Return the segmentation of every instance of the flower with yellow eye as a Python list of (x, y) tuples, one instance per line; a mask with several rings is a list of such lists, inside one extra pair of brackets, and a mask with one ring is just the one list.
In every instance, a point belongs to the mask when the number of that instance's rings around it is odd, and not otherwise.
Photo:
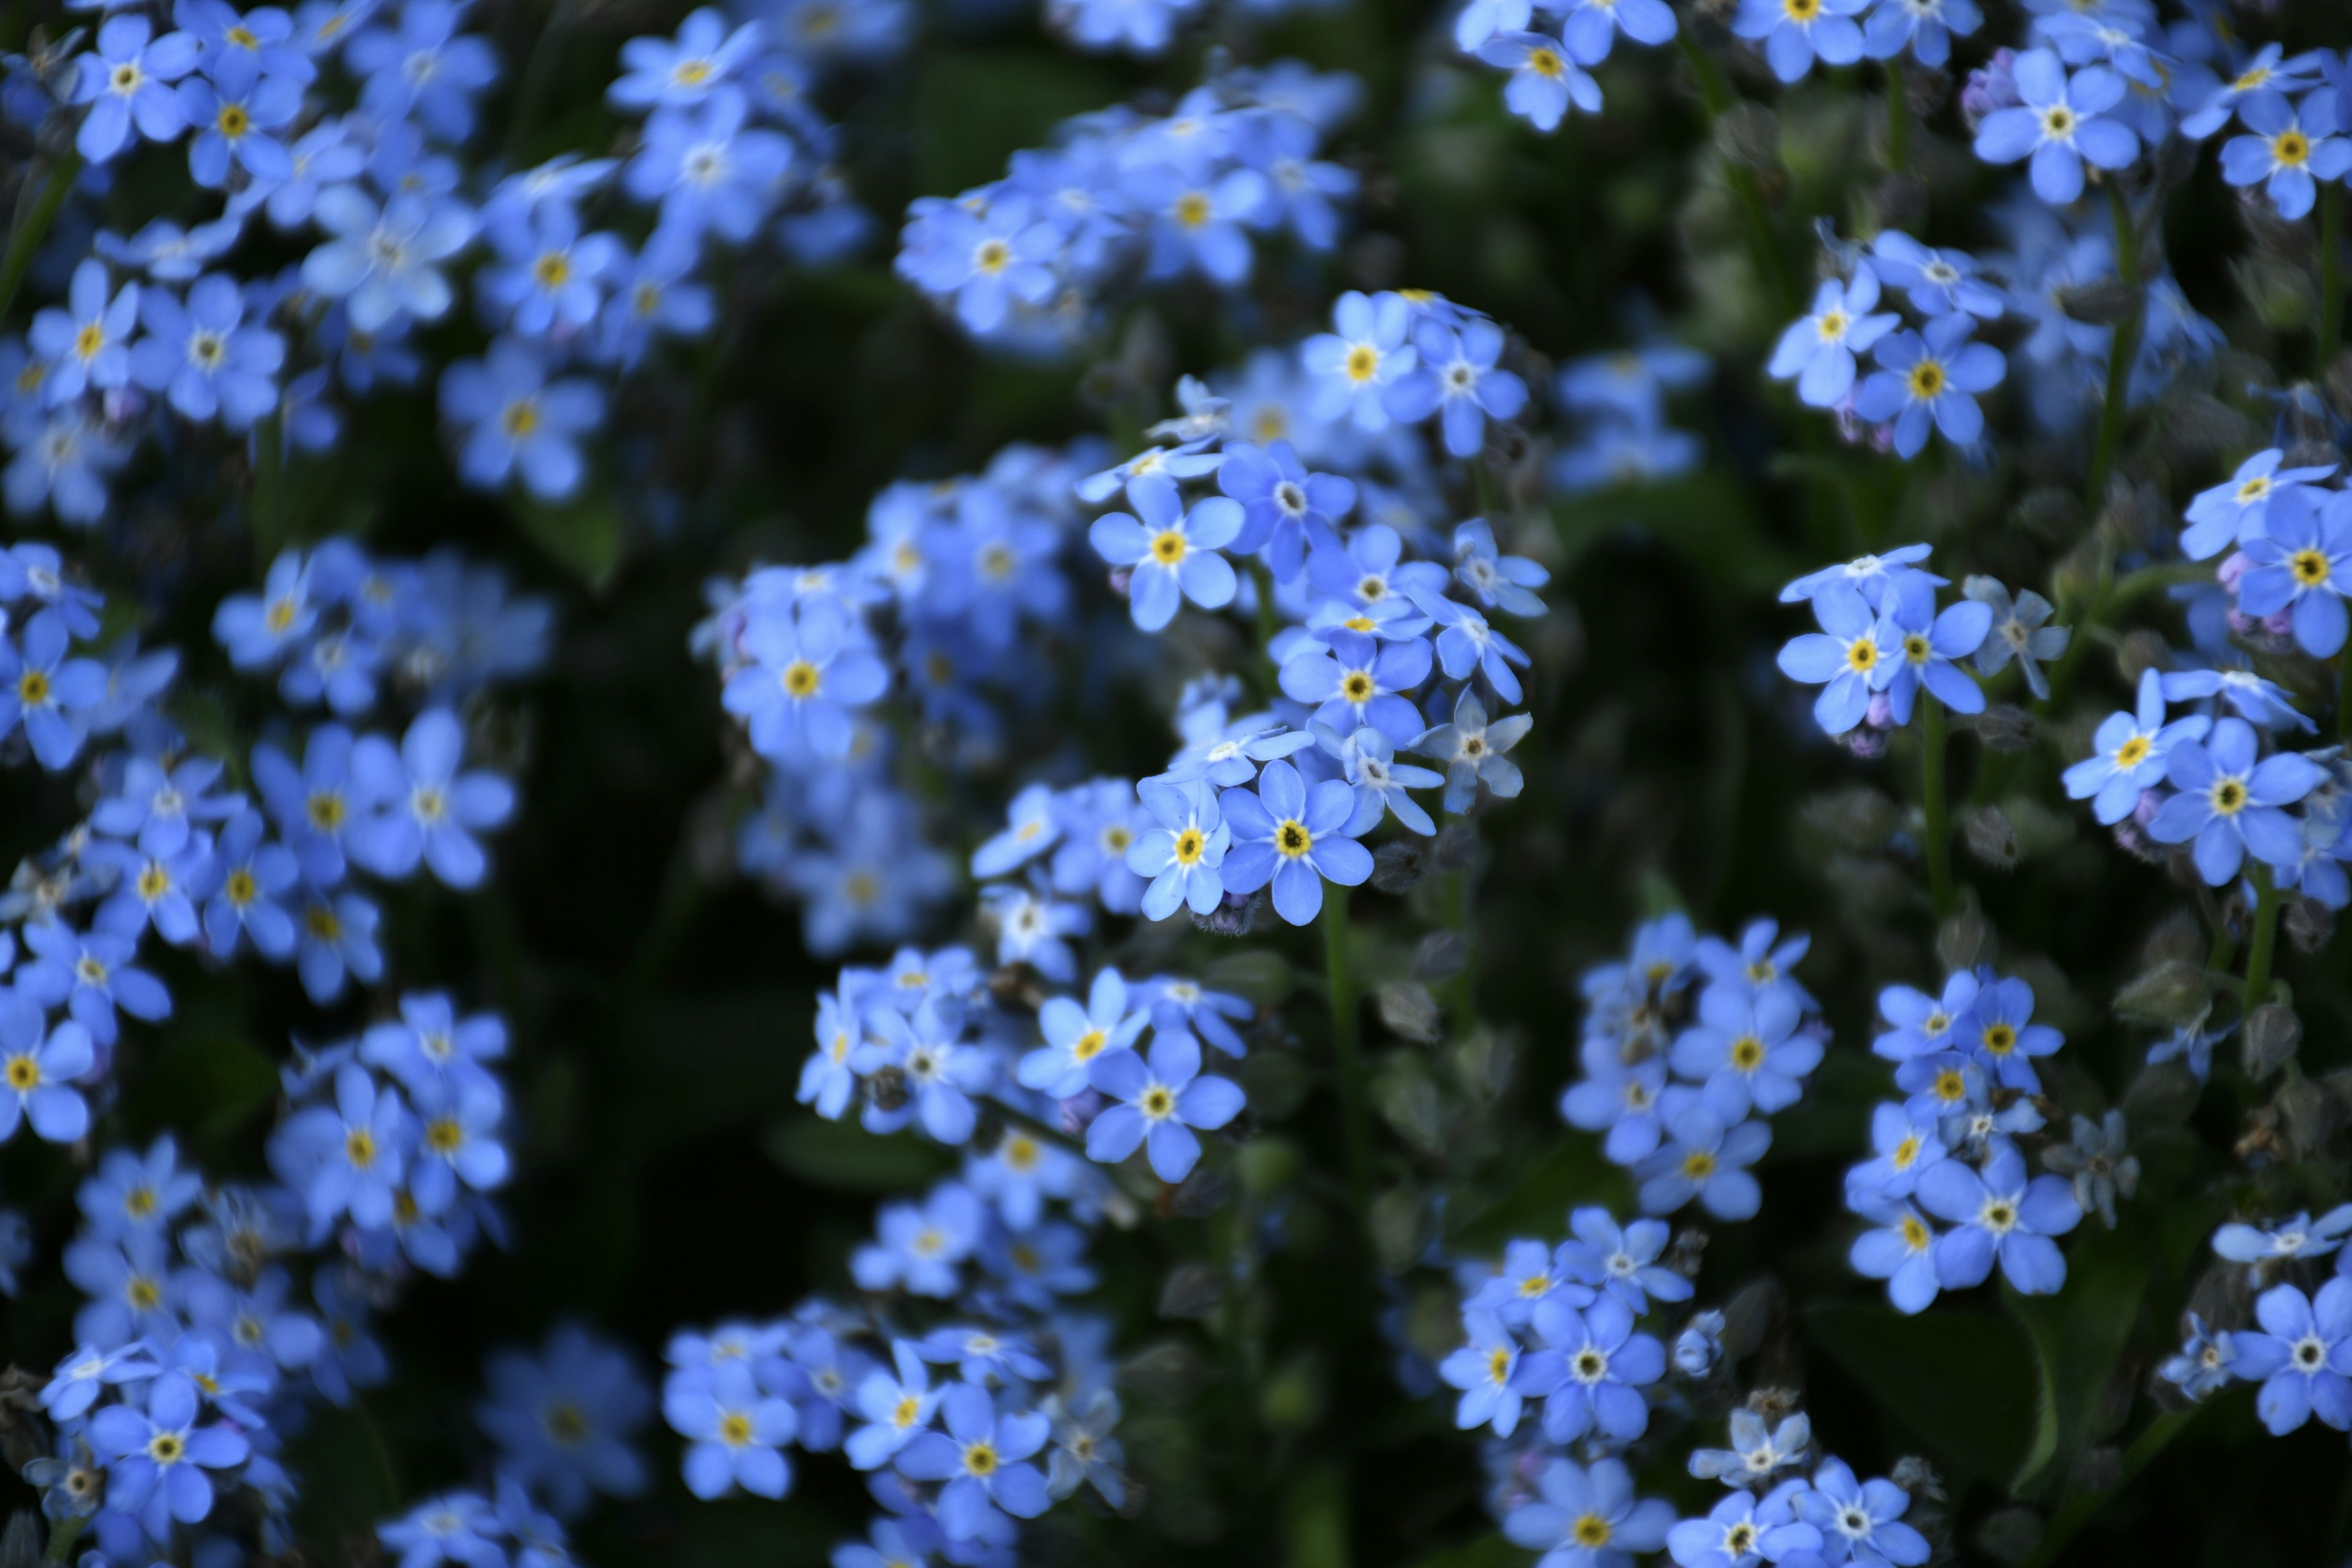
[(273, 1160), (282, 1149), (304, 1168), (303, 1179), (297, 1183), (313, 1223), (324, 1225), (347, 1213), (362, 1227), (383, 1227), (393, 1222), (395, 1192), (401, 1192), (418, 1130), (397, 1089), (379, 1083), (363, 1066), (347, 1061), (334, 1072), (332, 1103), (310, 1106), (283, 1122), (273, 1149)]
[(1874, 1226), (1856, 1238), (1850, 1250), (1849, 1262), (1858, 1275), (1887, 1282), (1888, 1300), (1901, 1311), (1914, 1315), (1933, 1302), (1939, 1291), (1933, 1248), (1938, 1233), (1915, 1205), (1894, 1197), (1874, 1195), (1849, 1201)]
[(2192, 561), (2209, 559), (2233, 545), (2264, 535), (2269, 507), (2286, 494), (2305, 489), (2335, 473), (2335, 464), (2283, 468), (2284, 451), (2274, 447), (2246, 458), (2229, 479), (2195, 496), (2186, 512), (2188, 526), (2179, 537), (2182, 553)]
[(2247, 854), (2275, 867), (2294, 867), (2302, 858), (2302, 836), (2294, 820), (2283, 808), (2302, 800), (2326, 776), (2320, 765), (2301, 753), (2281, 752), (2259, 760), (2256, 732), (2244, 720), (2226, 718), (2214, 724), (2209, 741), (2185, 741), (2172, 747), (2167, 761), (2167, 777), (2179, 792), (2166, 800), (2149, 826), (2150, 837), (2164, 845), (2194, 842), (2193, 859), (2209, 886), (2221, 887), (2236, 878)]
[(1385, 388), (1417, 363), (1417, 353), (1408, 341), (1412, 310), (1402, 295), (1385, 291), (1374, 297), (1349, 289), (1334, 305), (1334, 331), (1311, 336), (1300, 347), (1300, 363), (1311, 380), (1310, 410), (1315, 418), (1331, 421), (1348, 416), (1360, 429), (1373, 433), (1387, 428), (1391, 421), (1384, 404)]
[(1064, 1100), (1077, 1095), (1085, 1089), (1091, 1067), (1105, 1055), (1131, 1047), (1150, 1017), (1146, 1009), (1130, 1005), (1130, 989), (1117, 968), (1106, 966), (1095, 974), (1085, 1006), (1067, 995), (1049, 998), (1039, 1010), (1038, 1022), (1045, 1045), (1024, 1057), (1015, 1074), (1021, 1085)]
[(2144, 793), (2162, 784), (2171, 748), (2184, 741), (2202, 741), (2213, 722), (2204, 715), (2192, 715), (2166, 723), (2167, 704), (2160, 673), (2151, 668), (2141, 673), (2135, 710), (2116, 710), (2102, 722), (2093, 738), (2094, 754), (2069, 766), (2063, 777), (2070, 799), (2092, 798), (2095, 820), (2108, 826), (2121, 821), (2136, 809)]
[[(877, 1291), (900, 1287), (916, 1295), (943, 1300), (954, 1296), (961, 1287), (961, 1266), (978, 1247), (988, 1218), (985, 1207), (970, 1189), (957, 1181), (940, 1182), (921, 1203), (886, 1204), (877, 1220), (877, 1240), (853, 1252), (849, 1270), (860, 1289)], [(900, 1362), (902, 1380), (920, 1388), (923, 1373), (908, 1378), (905, 1371), (909, 1358), (920, 1367), (910, 1345)]]
[(1760, 1188), (1748, 1169), (1770, 1144), (1770, 1128), (1759, 1120), (1728, 1124), (1703, 1106), (1693, 1104), (1666, 1121), (1667, 1140), (1656, 1152), (1634, 1166), (1633, 1173), (1640, 1183), (1639, 1200), (1643, 1212), (1658, 1216), (1674, 1213), (1696, 1199), (1718, 1220), (1739, 1220), (1752, 1217), (1760, 1205)]
[(47, 769), (58, 772), (71, 763), (88, 737), (88, 712), (107, 697), (106, 668), (95, 660), (66, 657), (70, 637), (63, 616), (57, 610), (41, 610), (25, 626), (21, 651), (5, 634), (0, 634), (0, 740), (19, 727), (37, 761)]
[(1305, 639), (1280, 669), (1283, 692), (1299, 701), (1318, 704), (1314, 720), (1345, 735), (1369, 725), (1399, 744), (1412, 744), (1427, 728), (1408, 695), (1428, 679), (1433, 660), (1431, 643), (1422, 637), (1379, 641), (1369, 635), (1343, 627), (1326, 632), (1322, 645)]
[(1826, 279), (1818, 289), (1811, 313), (1784, 330), (1767, 369), (1774, 379), (1796, 381), (1800, 399), (1811, 407), (1834, 407), (1851, 389), (1857, 373), (1856, 359), (1900, 323), (1898, 314), (1874, 311), (1881, 294), (1878, 277), (1867, 263), (1858, 264), (1849, 283)]
[(1213, 790), (1204, 779), (1176, 783), (1148, 779), (1137, 787), (1143, 804), (1160, 825), (1139, 835), (1126, 852), (1125, 864), (1137, 876), (1150, 879), (1141, 899), (1141, 911), (1154, 921), (1170, 918), (1181, 906), (1201, 915), (1211, 914), (1224, 895), (1221, 871), (1231, 842), (1231, 831), (1223, 821)]
[(1538, 1561), (1546, 1568), (1628, 1568), (1637, 1554), (1646, 1555), (1663, 1547), (1675, 1522), (1675, 1509), (1663, 1499), (1637, 1500), (1630, 1472), (1622, 1461), (1605, 1458), (1593, 1460), (1589, 1468), (1567, 1458), (1555, 1458), (1536, 1476), (1537, 1499), (1520, 1503), (1504, 1519), (1504, 1533), (1517, 1545), (1545, 1553)]
[(1979, 649), (1990, 627), (1992, 609), (1981, 602), (1965, 599), (1937, 611), (1932, 590), (1916, 580), (1896, 593), (1881, 621), (1881, 637), (1890, 653), (1874, 670), (1873, 686), (1885, 694), (1894, 723), (1907, 723), (1922, 690), (1956, 713), (1979, 713), (1986, 707), (1983, 689), (1958, 662)]
[(1274, 908), (1288, 924), (1304, 925), (1314, 920), (1323, 908), (1325, 879), (1348, 889), (1362, 884), (1370, 876), (1373, 857), (1349, 833), (1356, 808), (1354, 794), (1343, 780), (1324, 780), (1309, 790), (1296, 767), (1285, 760), (1266, 763), (1255, 791), (1235, 788), (1223, 791), (1218, 803), (1234, 838), (1221, 872), (1226, 892), (1246, 894), (1271, 884)]
[(1200, 500), (1187, 512), (1174, 479), (1152, 473), (1129, 480), (1126, 495), (1134, 513), (1111, 511), (1094, 521), (1087, 536), (1099, 555), (1113, 565), (1130, 568), (1127, 589), (1134, 625), (1155, 633), (1167, 626), (1184, 599), (1203, 609), (1218, 609), (1232, 602), (1238, 584), (1231, 563), (1217, 550), (1232, 542), (1242, 529), (1244, 514), (1240, 504), (1223, 495)]
[[(861, 1470), (877, 1470), (929, 1428), (944, 1391), (930, 1388), (930, 1374), (913, 1342), (897, 1339), (891, 1345), (896, 1372), (877, 1369), (867, 1373), (855, 1393), (855, 1411), (866, 1422), (848, 1435), (843, 1448), (853, 1466)], [(895, 1208), (912, 1212), (911, 1205), (893, 1205), (883, 1212), (886, 1221)]]
[(1518, 1383), (1527, 1394), (1544, 1396), (1543, 1427), (1546, 1437), (1558, 1444), (1572, 1443), (1591, 1431), (1621, 1445), (1641, 1436), (1647, 1425), (1648, 1406), (1638, 1388), (1659, 1380), (1665, 1369), (1664, 1347), (1654, 1337), (1633, 1332), (1633, 1314), (1620, 1300), (1604, 1294), (1580, 1310), (1558, 1296), (1538, 1303), (1533, 1323), (1546, 1348), (1525, 1357)]
[(1711, 986), (1701, 995), (1698, 1024), (1682, 1033), (1671, 1049), (1670, 1064), (1678, 1076), (1702, 1085), (1702, 1100), (1727, 1123), (1738, 1121), (1752, 1110), (1768, 1115), (1792, 1105), (1803, 1091), (1804, 1079), (1822, 1060), (1822, 1041), (1813, 1034), (1798, 1032), (1800, 1007), (1784, 991), (1771, 987), (1750, 996), (1723, 986)]
[(413, 721), (396, 752), (384, 737), (368, 735), (354, 744), (352, 773), (356, 793), (376, 808), (355, 833), (350, 846), (352, 858), (379, 875), (394, 879), (408, 876), (422, 860), (446, 886), (464, 889), (478, 885), (487, 871), (487, 855), (474, 835), (501, 826), (512, 814), (516, 798), (510, 783), (489, 770), (461, 771), (467, 744), (464, 730), (449, 708), (433, 708)]
[(1244, 506), (1244, 528), (1233, 543), (1237, 552), (1249, 553), (1263, 549), (1276, 583), (1288, 583), (1302, 572), (1308, 545), (1336, 542), (1336, 525), (1357, 503), (1357, 487), (1351, 479), (1307, 471), (1289, 441), (1278, 439), (1263, 447), (1243, 441), (1227, 446), (1218, 477), (1219, 489)]
[(89, 1130), (89, 1105), (73, 1083), (90, 1069), (95, 1056), (89, 1035), (80, 1024), (67, 1021), (48, 1029), (41, 1006), (13, 992), (0, 1000), (0, 1143), (13, 1137), (21, 1121), (29, 1121), (36, 1135), (47, 1142), (62, 1143), (76, 1142)]
[(1029, 1460), (1045, 1447), (1051, 1426), (1046, 1416), (1029, 1410), (998, 1411), (988, 1391), (967, 1383), (951, 1385), (943, 1395), (940, 1411), (944, 1431), (926, 1431), (907, 1446), (896, 1462), (901, 1474), (917, 1481), (945, 1482), (937, 1500), (940, 1525), (952, 1540), (978, 1539), (997, 1510), (1025, 1520), (1042, 1514), (1051, 1502), (1044, 1473)]
[(1880, 367), (1856, 390), (1853, 411), (1870, 422), (1892, 422), (1893, 447), (1901, 457), (1911, 458), (1925, 447), (1931, 427), (1958, 447), (1972, 447), (1983, 434), (1983, 414), (1973, 395), (1987, 392), (2005, 379), (2006, 359), (1993, 346), (1969, 341), (1975, 323), (1967, 314), (1956, 312), (1930, 321), (1923, 332), (1897, 331), (1881, 340), (1873, 355)]
[(1805, 76), (1816, 59), (1830, 66), (1851, 65), (1862, 57), (1864, 35), (1852, 17), (1867, 7), (1868, 0), (1742, 0), (1731, 21), (1734, 35), (1753, 41), (1761, 40), (1768, 63), (1780, 82), (1793, 82)]
[(1991, 1084), (2037, 1094), (2042, 1087), (2032, 1059), (2053, 1054), (2063, 1045), (2063, 1037), (2053, 1026), (2031, 1022), (2035, 1001), (2032, 988), (2022, 978), (1989, 979), (1951, 1030), (1955, 1046), (1975, 1058)]
[(1933, 1166), (1919, 1181), (1919, 1206), (1955, 1226), (1933, 1243), (1937, 1279), (1943, 1289), (1965, 1289), (1985, 1281), (1997, 1260), (2010, 1283), (2025, 1294), (2051, 1294), (2063, 1288), (2066, 1273), (2065, 1259), (2052, 1237), (2070, 1232), (2083, 1218), (2067, 1181), (2051, 1174), (2029, 1179), (2024, 1159), (2012, 1144), (2002, 1142), (1991, 1148), (1980, 1173), (1961, 1160), (1950, 1159)]
[(1464, 1311), (1466, 1342), (1448, 1355), (1436, 1369), (1445, 1383), (1463, 1391), (1455, 1410), (1456, 1427), (1465, 1431), (1490, 1426), (1496, 1436), (1508, 1437), (1515, 1430), (1524, 1408), (1524, 1395), (1513, 1384), (1522, 1348), (1508, 1328), (1492, 1312), (1473, 1309)]
[(661, 1405), (665, 1419), (688, 1441), (682, 1469), (689, 1491), (705, 1500), (724, 1496), (738, 1487), (753, 1496), (782, 1498), (792, 1484), (792, 1466), (780, 1449), (797, 1434), (798, 1421), (793, 1405), (761, 1389), (749, 1365), (739, 1359), (709, 1368), (672, 1372)]
[[(143, 1409), (129, 1404), (110, 1405), (92, 1416), (89, 1436), (92, 1450), (109, 1464), (109, 1503), (130, 1516), (161, 1519), (165, 1534), (172, 1520), (192, 1524), (207, 1517), (215, 1497), (210, 1472), (241, 1464), (251, 1451), (247, 1439), (226, 1421), (208, 1426), (196, 1426), (202, 1406), (196, 1384), (186, 1373), (173, 1370), (157, 1378), (147, 1393)], [(151, 1498), (162, 1507), (150, 1508)]]
[(1482, 61), (1512, 73), (1503, 95), (1507, 108), (1542, 132), (1555, 131), (1572, 104), (1589, 114), (1599, 114), (1603, 100), (1598, 84), (1559, 40), (1542, 33), (1518, 32), (1501, 35), (1482, 45), (1475, 53)]
[[(2315, 658), (2330, 658), (2346, 645), (2347, 627), (2347, 594), (2352, 594), (2352, 498), (2300, 489), (2278, 499), (2268, 510), (2263, 535), (2241, 546), (2252, 566), (2237, 578), (2238, 613), (2249, 617), (2263, 618), (2287, 613), (2296, 645)], [(2352, 153), (2352, 140), (2340, 144)]]
[(2054, 207), (2069, 205), (2084, 192), (2085, 162), (2104, 170), (2121, 170), (2138, 157), (2139, 136), (2119, 119), (2105, 117), (2125, 99), (2128, 86), (2122, 75), (2105, 65), (2089, 65), (2069, 77), (2060, 57), (2049, 48), (2035, 48), (2016, 56), (2012, 71), (2018, 103), (1993, 110), (1979, 125), (1973, 148), (1978, 158), (1994, 164), (2009, 164), (2031, 159), (2031, 183), (2037, 195)]
[(1231, 1079), (1201, 1076), (1200, 1044), (1188, 1034), (1156, 1035), (1147, 1058), (1130, 1047), (1097, 1058), (1088, 1070), (1088, 1085), (1119, 1102), (1099, 1114), (1087, 1129), (1087, 1153), (1099, 1163), (1117, 1163), (1145, 1146), (1152, 1170), (1163, 1182), (1177, 1183), (1188, 1175), (1200, 1157), (1201, 1146), (1193, 1130), (1214, 1131), (1228, 1124), (1246, 1102), (1241, 1087)]
[(2236, 187), (2262, 184), (2281, 217), (2293, 222), (2308, 215), (2315, 202), (2318, 181), (2337, 181), (2352, 169), (2352, 141), (2337, 135), (2335, 93), (2326, 90), (2305, 99), (2301, 112), (2284, 93), (2256, 90), (2238, 102), (2237, 116), (2249, 133), (2232, 138), (2223, 146), (2220, 163), (2225, 182)]
[(1845, 1180), (1848, 1206), (1861, 1212), (1862, 1204), (1874, 1200), (1901, 1200), (1910, 1197), (1921, 1174), (1947, 1154), (1932, 1117), (1916, 1115), (1898, 1103), (1883, 1102), (1874, 1110), (1871, 1133), (1875, 1157), (1849, 1168)]
[(1794, 637), (1779, 652), (1779, 668), (1793, 680), (1824, 688), (1814, 703), (1813, 717), (1824, 733), (1840, 736), (1861, 723), (1868, 710), (1880, 667), (1900, 657), (1892, 626), (1876, 616), (1856, 590), (1841, 582), (1824, 586), (1812, 595), (1811, 605), (1821, 631)]

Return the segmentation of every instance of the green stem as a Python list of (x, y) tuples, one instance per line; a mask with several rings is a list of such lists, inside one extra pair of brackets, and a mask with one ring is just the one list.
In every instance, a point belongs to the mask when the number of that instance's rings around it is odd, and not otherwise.
[(2344, 301), (2344, 283), (2341, 263), (2341, 193), (2336, 182), (2322, 183), (2320, 196), (2320, 251), (2321, 315), (2318, 331), (2316, 375), (2325, 381), (2340, 348)]
[[(1760, 184), (1754, 169), (1726, 157), (1723, 161), (1726, 181), (1743, 214), (1759, 269), (1774, 291), (1783, 317), (1800, 315), (1800, 296), (1770, 223)], [(1717, 63), (1692, 37), (1688, 26), (1677, 30), (1677, 46), (1695, 72), (1710, 122), (1718, 120), (1735, 105), (1735, 97)]]
[(2347, 647), (2338, 658), (2336, 702), (2339, 740), (2352, 742), (2352, 647)]
[(52, 1531), (43, 1560), (49, 1563), (64, 1563), (71, 1561), (72, 1548), (87, 1524), (87, 1519), (70, 1517), (58, 1522)]
[(2066, 1544), (2105, 1507), (2105, 1503), (2140, 1473), (2212, 1401), (2157, 1416), (2126, 1452), (2116, 1486), (2110, 1489), (2075, 1492), (2053, 1515), (2032, 1552), (2020, 1562), (2016, 1568), (2043, 1568), (2057, 1562)]
[(2115, 328), (2096, 443), (2085, 491), (2086, 504), (2095, 512), (2104, 500), (2106, 480), (2119, 447), (2127, 410), (2129, 379), (2137, 356), (2144, 320), (2145, 295), (2142, 289), (2137, 230), (2130, 205), (2118, 181), (2109, 178), (2105, 184), (2115, 231), (2119, 279), (2135, 293), (2128, 313)]
[(1360, 1223), (1370, 1217), (1371, 1141), (1359, 1036), (1358, 1003), (1350, 973), (1350, 939), (1347, 889), (1335, 886), (1327, 888), (1322, 918), (1326, 948), (1326, 975), (1332, 1026), (1334, 1062), (1344, 1123), (1350, 1197)]
[(1887, 90), (1887, 156), (1891, 172), (1899, 175), (1909, 173), (1910, 117), (1905, 71), (1898, 58), (1888, 61), (1885, 69)]
[(2250, 875), (2256, 889), (2257, 902), (2246, 970), (2244, 1006), (2248, 1013), (2263, 1004), (2269, 992), (2281, 900), (2269, 863), (2254, 860)]
[(1943, 704), (1924, 689), (1918, 694), (1921, 706), (1921, 777), (1926, 840), (1925, 847), (1931, 905), (1939, 922), (1953, 913), (1954, 904), (1946, 779), (1947, 722)]
[(0, 258), (0, 320), (5, 320), (19, 289), (39, 244), (45, 237), (84, 165), (79, 151), (68, 148), (55, 164), (29, 207), (21, 207), (12, 229), (4, 258)]

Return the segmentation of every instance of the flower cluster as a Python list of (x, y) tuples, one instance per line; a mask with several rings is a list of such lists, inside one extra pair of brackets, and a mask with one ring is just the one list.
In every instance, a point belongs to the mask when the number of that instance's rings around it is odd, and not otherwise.
[(1790, 972), (1811, 945), (1802, 934), (1782, 939), (1776, 921), (1759, 919), (1745, 928), (1737, 945), (1696, 933), (1687, 919), (1677, 913), (1637, 929), (1627, 958), (1589, 971), (1581, 981), (1587, 1008), (1579, 1052), (1584, 1075), (1561, 1096), (1559, 1113), (1571, 1126), (1604, 1135), (1603, 1151), (1610, 1162), (1631, 1168), (1645, 1214), (1672, 1215), (1695, 1201), (1717, 1219), (1736, 1221), (1756, 1215), (1761, 1192), (1750, 1169), (1771, 1143), (1769, 1117), (1796, 1104), (1830, 1037), (1815, 1000)]

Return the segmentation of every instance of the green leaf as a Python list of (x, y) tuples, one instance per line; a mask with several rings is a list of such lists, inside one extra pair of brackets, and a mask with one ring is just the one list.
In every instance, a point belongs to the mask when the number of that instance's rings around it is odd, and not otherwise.
[(830, 1121), (804, 1114), (776, 1125), (762, 1142), (768, 1154), (793, 1174), (813, 1184), (854, 1193), (889, 1194), (919, 1189), (945, 1173), (950, 1165), (940, 1151), (909, 1136), (877, 1135), (850, 1121)]
[(1597, 1140), (1579, 1133), (1565, 1137), (1516, 1187), (1454, 1233), (1452, 1245), (1464, 1255), (1497, 1251), (1509, 1240), (1525, 1236), (1549, 1239), (1566, 1235), (1568, 1211), (1580, 1205), (1597, 1204), (1622, 1210), (1631, 1196), (1624, 1172), (1604, 1160)]
[(2039, 1393), (2030, 1342), (2015, 1320), (1999, 1314), (1943, 1310), (1912, 1318), (1882, 1304), (1834, 1303), (1814, 1307), (1804, 1313), (1805, 1332), (1813, 1345), (1853, 1376), (1895, 1419), (1960, 1477), (2011, 1475), (2034, 1441)]
[(619, 560), (624, 534), (623, 521), (616, 502), (601, 490), (591, 489), (589, 498), (569, 505), (551, 505), (528, 500), (519, 500), (514, 510), (524, 531), (549, 555), (591, 587), (600, 587), (608, 581)]
[(2129, 1340), (2153, 1266), (2132, 1226), (2110, 1232), (2090, 1220), (2069, 1249), (2066, 1286), (2055, 1296), (2028, 1298), (2006, 1290), (2011, 1310), (2031, 1337), (2040, 1374), (2036, 1440), (2011, 1482), (2012, 1492), (2038, 1491), (2053, 1477), (2063, 1477), (2074, 1455), (2095, 1435), (2092, 1428), (2100, 1403)]
[(1052, 128), (1071, 115), (1098, 108), (1119, 93), (1098, 67), (1028, 50), (933, 51), (923, 63), (914, 91), (917, 189), (935, 195), (950, 195), (1002, 176), (1013, 152), (1050, 142)]

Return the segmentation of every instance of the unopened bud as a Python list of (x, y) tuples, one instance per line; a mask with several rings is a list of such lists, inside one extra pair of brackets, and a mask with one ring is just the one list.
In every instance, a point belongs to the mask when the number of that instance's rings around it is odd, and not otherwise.
[(2058, 289), (2055, 301), (2069, 318), (2091, 325), (2115, 326), (2126, 319), (2140, 302), (2141, 288), (2116, 278), (2109, 278)]
[(1986, 805), (1969, 813), (1964, 823), (1964, 835), (1971, 853), (1987, 865), (2000, 871), (2014, 868), (2022, 856), (2017, 832), (2007, 815), (1999, 806)]
[(1762, 172), (1777, 171), (1780, 163), (1778, 120), (1770, 110), (1754, 102), (1742, 101), (1726, 111), (1715, 123), (1715, 142), (1717, 152), (1730, 163)]
[(2176, 959), (2162, 962), (2126, 983), (2116, 994), (2114, 1005), (2118, 1016), (2127, 1021), (2175, 1029), (2203, 1017), (2210, 1008), (2210, 991), (2200, 965)]
[(1461, 932), (1443, 930), (1427, 933), (1415, 947), (1412, 972), (1414, 978), (1426, 983), (1442, 984), (1461, 973), (1468, 961), (1468, 943)]
[(2294, 894), (2288, 894), (2281, 922), (2287, 938), (2298, 952), (2314, 954), (2326, 947), (2332, 937), (2335, 918), (2332, 910), (2317, 900)]
[(1402, 837), (1385, 844), (1375, 853), (1370, 882), (1377, 890), (1395, 897), (1409, 893), (1419, 884), (1424, 873), (1426, 859), (1424, 841)]
[(2031, 714), (2012, 704), (1996, 703), (1990, 705), (1982, 713), (1969, 717), (1969, 723), (1987, 748), (1996, 752), (2013, 753), (2028, 751), (2035, 744), (2038, 724)]
[(2292, 1008), (2278, 1003), (2265, 1003), (2255, 1007), (2247, 1016), (2242, 1033), (2242, 1063), (2247, 1074), (2257, 1080), (2266, 1079), (2297, 1053), (2303, 1031), (2299, 1019)]
[(1958, 911), (1941, 923), (1935, 937), (1937, 954), (1947, 971), (1965, 971), (1990, 960), (1993, 942), (1993, 930), (1980, 910), (1972, 907)]
[(1380, 1016), (1385, 1026), (1403, 1038), (1423, 1044), (1433, 1043), (1441, 1037), (1440, 1013), (1433, 997), (1425, 986), (1415, 981), (1397, 981), (1381, 986), (1378, 995)]

